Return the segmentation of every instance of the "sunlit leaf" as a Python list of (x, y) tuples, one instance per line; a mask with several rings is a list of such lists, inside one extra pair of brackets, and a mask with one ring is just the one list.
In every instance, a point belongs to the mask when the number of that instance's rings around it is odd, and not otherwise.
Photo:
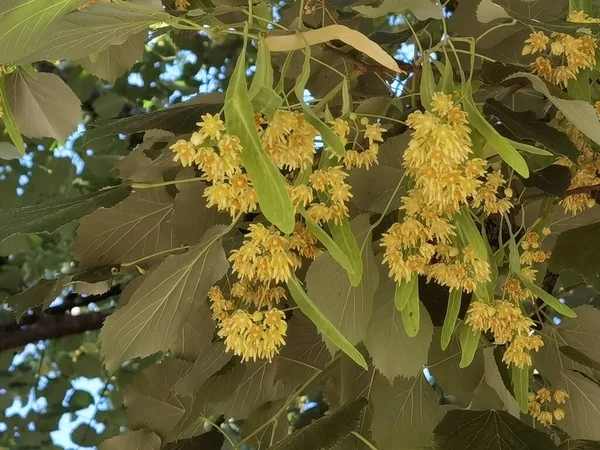
[(128, 431), (124, 434), (113, 437), (100, 444), (99, 450), (159, 450), (161, 446), (161, 439), (154, 433), (145, 429), (134, 431)]

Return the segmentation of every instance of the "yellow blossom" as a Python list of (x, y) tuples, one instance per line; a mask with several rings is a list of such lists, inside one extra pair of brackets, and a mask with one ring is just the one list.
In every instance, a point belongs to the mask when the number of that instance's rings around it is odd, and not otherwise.
[(543, 425), (543, 426), (548, 427), (552, 424), (553, 420), (553, 416), (551, 412), (547, 411), (541, 411), (537, 417), (538, 422)]
[(219, 140), (225, 128), (223, 121), (220, 118), (219, 114), (212, 115), (208, 113), (201, 116), (202, 121), (198, 122), (196, 125), (200, 127), (200, 134), (206, 138), (207, 137), (215, 140)]
[(569, 397), (568, 393), (564, 390), (563, 389), (559, 389), (555, 391), (554, 396), (554, 400), (559, 404), (564, 404)]
[(548, 36), (546, 36), (542, 31), (531, 33), (529, 37), (525, 42), (526, 45), (524, 46), (522, 51), (522, 55), (534, 54), (538, 52), (543, 52), (546, 50), (549, 40)]
[(318, 240), (314, 234), (301, 222), (297, 222), (295, 226), (294, 231), (289, 240), (290, 244), (290, 248), (298, 252), (299, 255), (311, 259), (316, 259), (322, 252), (317, 246)]
[(196, 155), (196, 150), (191, 143), (185, 140), (180, 139), (169, 147), (175, 154), (173, 161), (176, 162), (180, 162), (183, 167), (191, 166), (194, 162)]
[(553, 411), (553, 415), (556, 420), (559, 421), (565, 418), (565, 411), (561, 408), (557, 408)]
[(188, 8), (192, 4), (187, 0), (175, 0), (175, 5), (177, 9), (184, 10)]

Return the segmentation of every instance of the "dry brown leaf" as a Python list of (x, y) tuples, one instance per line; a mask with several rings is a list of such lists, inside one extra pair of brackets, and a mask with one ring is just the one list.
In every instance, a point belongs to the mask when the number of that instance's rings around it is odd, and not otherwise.
[(331, 25), (322, 28), (305, 32), (282, 36), (270, 36), (264, 39), (270, 51), (277, 52), (288, 52), (304, 48), (307, 45), (315, 45), (334, 40), (340, 40), (372, 58), (383, 66), (397, 73), (404, 73), (399, 67), (394, 58), (385, 51), (376, 43), (363, 34), (357, 31), (342, 25)]

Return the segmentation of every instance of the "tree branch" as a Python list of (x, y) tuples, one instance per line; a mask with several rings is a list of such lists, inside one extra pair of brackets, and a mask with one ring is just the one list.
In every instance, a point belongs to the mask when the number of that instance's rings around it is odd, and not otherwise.
[(111, 311), (102, 311), (76, 316), (68, 314), (58, 315), (45, 315), (32, 324), (24, 326), (19, 330), (4, 330), (0, 332), (0, 351), (23, 346), (26, 344), (48, 339), (53, 339), (85, 332), (85, 331), (98, 329), (102, 326), (104, 319), (110, 315)]

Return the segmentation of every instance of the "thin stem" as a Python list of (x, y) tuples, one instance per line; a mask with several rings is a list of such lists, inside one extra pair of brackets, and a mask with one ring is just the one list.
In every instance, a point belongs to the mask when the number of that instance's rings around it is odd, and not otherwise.
[(151, 183), (132, 183), (131, 186), (134, 189), (148, 189), (166, 186), (194, 182), (205, 181), (204, 177), (194, 177), (194, 178), (179, 180), (175, 180), (163, 182)]
[(352, 434), (365, 444), (369, 449), (374, 450), (378, 450), (375, 446), (360, 434), (360, 433), (353, 431)]
[[(406, 124), (404, 121), (385, 116), (375, 115), (376, 114), (357, 113), (358, 116), (370, 117), (375, 118), (381, 119), (393, 122), (399, 123), (406, 126)], [(413, 94), (410, 96), (417, 96), (421, 94), (419, 94)]]
[[(483, 60), (491, 62), (495, 62), (496, 61), (492, 58), (476, 53), (474, 53), (475, 56), (480, 58)], [(458, 53), (469, 54), (471, 54), (471, 52), (464, 50), (460, 49), (456, 49), (454, 50)]]
[(272, 423), (277, 420), (280, 414), (284, 412), (297, 396), (299, 395), (323, 373), (323, 370), (319, 370), (313, 374), (299, 389), (289, 396), (287, 400), (284, 404), (270, 419), (247, 436), (238, 443), (233, 449), (240, 449), (244, 443), (253, 437), (266, 428)]
[(505, 23), (497, 25), (485, 31), (478, 37), (475, 40), (476, 44), (478, 42), (484, 37), (490, 33), (500, 28), (512, 26), (513, 26), (518, 22), (514, 19), (509, 23)]
[(173, 248), (161, 251), (144, 257), (134, 261), (123, 263), (120, 265), (123, 267), (127, 267), (134, 266), (142, 262), (160, 255), (176, 252), (182, 250), (187, 250), (192, 247), (188, 246), (180, 246), (182, 247)]
[(203, 420), (216, 429), (224, 436), (232, 447), (236, 446), (235, 445), (235, 444), (228, 435), (222, 428), (212, 421), (206, 417), (202, 415)]

